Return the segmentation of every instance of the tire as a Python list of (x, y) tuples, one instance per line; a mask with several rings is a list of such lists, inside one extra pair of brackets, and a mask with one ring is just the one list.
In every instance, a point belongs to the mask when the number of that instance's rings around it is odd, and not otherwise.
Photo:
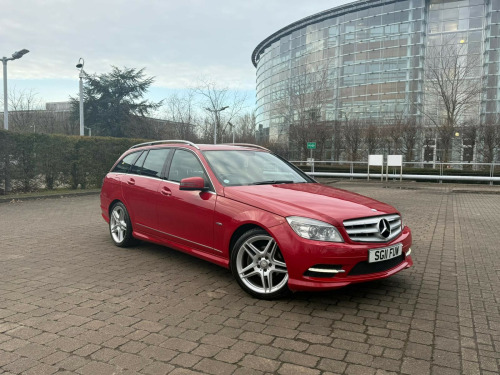
[(132, 235), (132, 227), (129, 215), (127, 210), (124, 204), (120, 202), (116, 202), (112, 207), (110, 211), (109, 229), (112, 240), (115, 245), (119, 247), (127, 247), (135, 244), (135, 240)]
[(230, 262), (233, 275), (242, 289), (252, 296), (262, 299), (275, 299), (283, 296), (289, 293), (288, 285), (288, 274), (285, 261), (281, 252), (274, 238), (265, 231), (261, 229), (252, 229), (243, 234), (237, 241), (232, 249)]

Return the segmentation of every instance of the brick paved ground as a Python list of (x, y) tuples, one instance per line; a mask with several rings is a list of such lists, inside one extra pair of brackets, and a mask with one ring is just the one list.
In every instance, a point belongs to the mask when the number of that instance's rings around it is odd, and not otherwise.
[(254, 374), (265, 373), (290, 374), (498, 374), (500, 366), (500, 267), (499, 254), (500, 195), (455, 193), (442, 188), (399, 189), (364, 183), (341, 183), (337, 185), (397, 205), (414, 234), (414, 267), (384, 281), (363, 284), (325, 293), (301, 293), (280, 301), (261, 301), (251, 298), (239, 289), (229, 271), (166, 248), (148, 244), (123, 250), (112, 245), (104, 222), (100, 217), (97, 196), (0, 204), (0, 373), (11, 374), (173, 374)]

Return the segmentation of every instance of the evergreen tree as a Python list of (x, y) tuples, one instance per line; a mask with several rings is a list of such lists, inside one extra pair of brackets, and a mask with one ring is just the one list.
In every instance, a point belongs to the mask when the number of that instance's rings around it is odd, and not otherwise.
[[(85, 126), (92, 129), (92, 134), (103, 136), (122, 137), (127, 137), (127, 128), (134, 126), (140, 126), (143, 118), (161, 106), (162, 102), (154, 102), (143, 99), (150, 86), (154, 81), (154, 77), (145, 77), (144, 68), (139, 70), (125, 67), (121, 69), (113, 66), (111, 72), (98, 75), (86, 75), (84, 89), (84, 114)], [(72, 104), (72, 116), (76, 121), (79, 117), (79, 98), (71, 98)]]

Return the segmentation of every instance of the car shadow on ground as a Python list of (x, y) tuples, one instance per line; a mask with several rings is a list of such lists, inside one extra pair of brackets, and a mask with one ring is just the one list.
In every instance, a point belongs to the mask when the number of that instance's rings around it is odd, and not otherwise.
[[(139, 241), (136, 245), (120, 250), (138, 253), (149, 258), (153, 258), (158, 270), (168, 273), (182, 269), (182, 274), (185, 280), (192, 278), (198, 280), (205, 275), (208, 279), (204, 289), (208, 294), (229, 293), (234, 295), (236, 299), (245, 298), (252, 300), (259, 300), (248, 295), (239, 288), (230, 270), (174, 249), (165, 246)], [(312, 303), (320, 303), (328, 305), (353, 306), (367, 302), (373, 304), (374, 299), (382, 299), (391, 303), (412, 288), (411, 274), (403, 272), (386, 279), (357, 283), (340, 288), (326, 291), (316, 291), (312, 292), (306, 291), (293, 292), (277, 300), (283, 303), (291, 302), (306, 305)], [(227, 284), (226, 291), (221, 291), (220, 284)], [(210, 290), (210, 285), (215, 286)]]

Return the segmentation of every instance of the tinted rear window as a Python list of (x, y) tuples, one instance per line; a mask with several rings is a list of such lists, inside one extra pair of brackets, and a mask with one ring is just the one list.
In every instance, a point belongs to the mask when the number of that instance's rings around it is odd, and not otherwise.
[(135, 152), (125, 156), (115, 167), (112, 171), (112, 172), (123, 173), (128, 173), (129, 170), (131, 166), (139, 155), (139, 152)]
[(171, 150), (169, 149), (153, 149), (149, 151), (149, 152), (142, 166), (140, 175), (143, 175), (153, 177), (160, 177), (166, 160)]

